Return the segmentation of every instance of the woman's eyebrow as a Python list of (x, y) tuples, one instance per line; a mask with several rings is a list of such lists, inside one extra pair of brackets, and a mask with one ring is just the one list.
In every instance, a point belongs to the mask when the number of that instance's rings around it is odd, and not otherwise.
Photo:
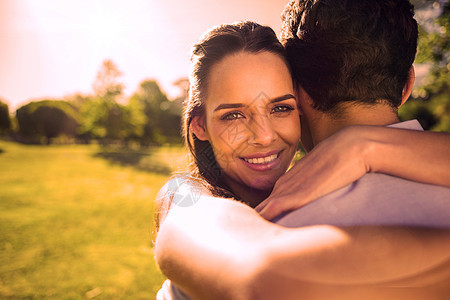
[[(247, 107), (248, 105), (240, 103), (225, 103), (217, 106), (214, 110), (214, 112), (218, 111), (219, 110), (225, 109), (238, 108)], [(278, 97), (276, 97), (270, 100), (270, 103), (274, 103), (283, 101), (289, 99), (296, 99), (294, 95), (290, 94), (286, 94)]]
[(293, 95), (291, 94), (287, 94), (282, 96), (281, 96), (271, 99), (270, 103), (274, 103), (282, 101), (289, 99), (291, 99), (291, 98), (295, 100), (297, 98)]
[(241, 103), (224, 103), (226, 104), (221, 104), (217, 106), (214, 110), (215, 111), (221, 110), (222, 109), (239, 108), (247, 106)]

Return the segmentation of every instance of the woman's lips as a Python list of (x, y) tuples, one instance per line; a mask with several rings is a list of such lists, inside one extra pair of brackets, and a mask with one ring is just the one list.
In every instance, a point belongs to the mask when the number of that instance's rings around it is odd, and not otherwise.
[(272, 169), (278, 165), (280, 161), (280, 155), (282, 151), (273, 151), (263, 154), (256, 154), (249, 156), (244, 157), (240, 157), (241, 161), (248, 167), (253, 170), (258, 171), (264, 171)]
[(266, 156), (267, 157), (252, 158), (246, 159), (248, 158), (241, 158), (245, 161), (252, 164), (262, 164), (271, 162), (275, 160), (278, 156), (278, 154), (272, 154), (274, 155)]

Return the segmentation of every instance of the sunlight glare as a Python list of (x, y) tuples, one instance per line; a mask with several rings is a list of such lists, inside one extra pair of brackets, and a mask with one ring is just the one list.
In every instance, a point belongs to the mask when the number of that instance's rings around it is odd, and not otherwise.
[(95, 4), (94, 9), (89, 12), (86, 20), (85, 29), (89, 39), (93, 44), (90, 46), (94, 46), (96, 51), (104, 52), (104, 51), (108, 52), (126, 41), (126, 20), (125, 16), (121, 14), (124, 11), (111, 9), (111, 6), (104, 3), (96, 1)]
[(95, 14), (91, 15), (88, 21), (87, 26), (87, 30), (91, 40), (96, 42), (96, 46), (101, 48), (105, 47), (109, 48), (114, 46), (118, 41), (123, 41), (126, 36), (125, 28), (122, 21), (120, 17), (117, 13), (110, 13), (103, 11), (97, 11)]

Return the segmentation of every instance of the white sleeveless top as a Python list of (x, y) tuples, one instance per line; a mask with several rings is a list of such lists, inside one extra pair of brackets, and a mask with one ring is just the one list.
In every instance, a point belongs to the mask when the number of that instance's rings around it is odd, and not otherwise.
[(163, 284), (161, 288), (158, 292), (156, 296), (156, 300), (190, 300), (190, 298), (174, 285), (171, 281), (167, 279)]

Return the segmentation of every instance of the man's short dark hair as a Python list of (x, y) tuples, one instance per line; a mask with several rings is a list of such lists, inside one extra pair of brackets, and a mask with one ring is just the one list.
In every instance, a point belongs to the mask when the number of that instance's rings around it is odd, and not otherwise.
[(392, 107), (397, 108), (401, 103), (402, 91), (407, 81), (416, 52), (418, 31), (417, 23), (414, 19), (414, 9), (408, 0), (295, 0), (287, 5), (283, 13), (282, 41), (286, 48), (289, 62), (292, 68), (294, 79), (312, 98), (316, 109), (326, 112), (331, 112), (338, 109), (338, 103), (351, 101), (361, 103), (377, 103), (381, 100), (387, 100)]

